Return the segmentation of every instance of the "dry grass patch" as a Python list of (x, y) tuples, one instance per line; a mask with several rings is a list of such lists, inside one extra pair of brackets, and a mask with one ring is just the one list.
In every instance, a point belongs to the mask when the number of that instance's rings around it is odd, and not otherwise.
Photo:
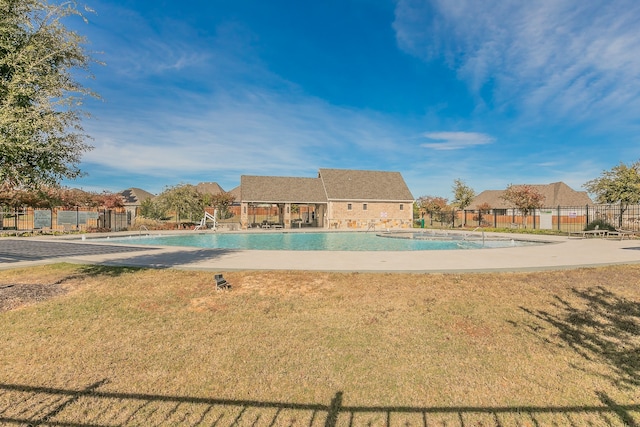
[[(150, 397), (171, 396), (179, 406), (198, 405), (225, 407), (235, 402), (247, 411), (258, 411), (258, 419), (282, 420), (281, 411), (289, 411), (282, 425), (325, 425), (325, 415), (311, 416), (315, 412), (339, 407), (334, 425), (387, 425), (392, 415), (419, 426), (424, 419), (474, 423), (478, 425), (508, 425), (511, 416), (524, 426), (523, 418), (544, 425), (547, 418), (558, 425), (557, 413), (564, 419), (585, 420), (595, 425), (621, 425), (639, 422), (640, 382), (640, 266), (624, 266), (537, 273), (461, 274), (377, 274), (294, 272), (227, 272), (224, 277), (233, 285), (232, 291), (215, 291), (211, 273), (63, 265), (0, 271), (0, 285), (10, 283), (60, 283), (71, 291), (38, 303), (0, 313), (0, 384), (80, 390), (94, 383), (102, 393), (103, 414), (114, 414), (119, 405), (131, 405), (122, 423), (135, 423), (148, 407), (163, 406)], [(82, 411), (96, 407), (95, 394), (81, 397), (55, 415), (67, 421), (82, 419)], [(127, 397), (138, 392), (149, 396), (142, 411)], [(232, 419), (209, 408), (202, 420)], [(7, 391), (0, 395), (0, 419), (3, 399), (16, 397)], [(165, 422), (172, 423), (172, 415), (157, 411)], [(242, 419), (257, 419), (243, 412)], [(276, 401), (290, 406), (272, 406)]]

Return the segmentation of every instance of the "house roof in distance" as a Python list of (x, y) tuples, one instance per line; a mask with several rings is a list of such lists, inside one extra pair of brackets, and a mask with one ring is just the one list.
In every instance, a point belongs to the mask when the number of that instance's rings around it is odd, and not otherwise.
[[(542, 185), (538, 184), (530, 185), (540, 193), (544, 198), (543, 207), (569, 206), (578, 206), (593, 205), (592, 201), (586, 192), (574, 190), (563, 182), (556, 182), (554, 183)], [(481, 205), (486, 204), (492, 208), (503, 209), (514, 207), (501, 198), (505, 190), (486, 190), (477, 195), (473, 200), (470, 206), (471, 209), (476, 209)]]
[(151, 199), (155, 197), (153, 194), (139, 188), (129, 188), (119, 193), (122, 198), (125, 205), (139, 205), (147, 199)]
[(202, 194), (208, 194), (215, 195), (226, 192), (219, 184), (215, 182), (201, 182), (196, 185), (196, 190)]

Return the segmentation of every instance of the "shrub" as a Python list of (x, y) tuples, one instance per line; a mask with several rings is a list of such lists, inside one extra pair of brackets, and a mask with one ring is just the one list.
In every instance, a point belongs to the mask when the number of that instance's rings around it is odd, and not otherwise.
[(587, 225), (584, 230), (586, 231), (598, 229), (600, 230), (604, 230), (615, 231), (615, 227), (604, 220), (602, 219), (598, 219), (593, 221), (588, 224)]

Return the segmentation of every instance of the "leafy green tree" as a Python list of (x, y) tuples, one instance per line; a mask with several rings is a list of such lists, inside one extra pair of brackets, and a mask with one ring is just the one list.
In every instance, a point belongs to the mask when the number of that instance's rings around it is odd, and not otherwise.
[(165, 220), (169, 218), (166, 211), (161, 205), (161, 204), (149, 198), (141, 202), (140, 209), (140, 215), (145, 218), (157, 220)]
[(199, 219), (204, 215), (205, 205), (203, 195), (199, 192), (195, 186), (188, 184), (183, 184), (169, 187), (162, 193), (157, 198), (161, 208), (166, 211), (175, 213), (176, 222), (186, 221), (193, 222)]
[(475, 192), (472, 188), (468, 186), (461, 179), (456, 179), (452, 189), (454, 196), (452, 203), (452, 205), (459, 209), (463, 210), (467, 208), (472, 202), (475, 196)]
[(74, 0), (54, 5), (44, 0), (0, 0), (0, 182), (5, 190), (15, 188), (35, 188), (44, 184), (54, 185), (64, 178), (72, 179), (81, 175), (78, 165), (82, 153), (92, 148), (85, 142), (87, 138), (80, 123), (82, 100), (88, 96), (97, 96), (78, 82), (75, 78), (78, 70), (89, 71), (89, 66), (93, 61), (83, 46), (85, 38), (61, 24), (63, 19), (70, 16), (83, 17)]
[(640, 204), (640, 160), (628, 166), (622, 162), (610, 170), (603, 171), (600, 177), (589, 181), (583, 185), (588, 192), (594, 195), (596, 203), (609, 204), (620, 204), (619, 226), (622, 226), (623, 213), (625, 212), (629, 205)]
[[(475, 192), (472, 188), (468, 186), (460, 179), (456, 179), (452, 189), (454, 196), (452, 203), (453, 207), (464, 211), (472, 202), (475, 196)], [(465, 218), (466, 221), (466, 215)]]
[(535, 187), (528, 185), (509, 185), (501, 197), (504, 200), (520, 211), (523, 217), (523, 225), (526, 229), (527, 219), (528, 215), (535, 209), (542, 208), (545, 198)]

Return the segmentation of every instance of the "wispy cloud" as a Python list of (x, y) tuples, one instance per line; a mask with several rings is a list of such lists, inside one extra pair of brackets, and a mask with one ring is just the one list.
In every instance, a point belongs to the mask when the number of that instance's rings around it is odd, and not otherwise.
[(235, 171), (238, 180), (241, 174), (290, 175), (297, 172), (303, 176), (315, 173), (318, 167), (339, 167), (337, 162), (347, 162), (341, 167), (357, 167), (358, 161), (373, 153), (390, 161), (404, 155), (404, 148), (397, 143), (401, 131), (390, 121), (355, 110), (329, 105), (320, 100), (306, 96), (289, 96), (285, 100), (281, 94), (254, 87), (244, 93), (189, 94), (171, 99), (176, 108), (170, 109), (161, 103), (151, 105), (143, 111), (110, 111), (108, 116), (91, 122), (87, 129), (94, 138), (95, 149), (85, 155), (85, 161), (115, 170), (130, 171), (160, 177), (185, 172), (215, 175), (223, 171)]
[(547, 120), (568, 120), (583, 123), (595, 120), (601, 123), (628, 125), (635, 122), (635, 113), (640, 107), (640, 33), (636, 30), (640, 18), (640, 3), (632, 0), (617, 0), (606, 2), (586, 2), (578, 0), (561, 0), (549, 2), (506, 2), (499, 0), (480, 2), (469, 0), (398, 0), (394, 25), (398, 46), (403, 50), (427, 61), (443, 57), (473, 91), (482, 95), (485, 101), (503, 110), (514, 109), (530, 120), (541, 115)]
[(422, 143), (421, 147), (437, 150), (455, 150), (462, 149), (474, 146), (489, 144), (493, 143), (495, 139), (488, 135), (482, 133), (466, 132), (429, 132), (423, 134), (424, 137), (433, 142)]

